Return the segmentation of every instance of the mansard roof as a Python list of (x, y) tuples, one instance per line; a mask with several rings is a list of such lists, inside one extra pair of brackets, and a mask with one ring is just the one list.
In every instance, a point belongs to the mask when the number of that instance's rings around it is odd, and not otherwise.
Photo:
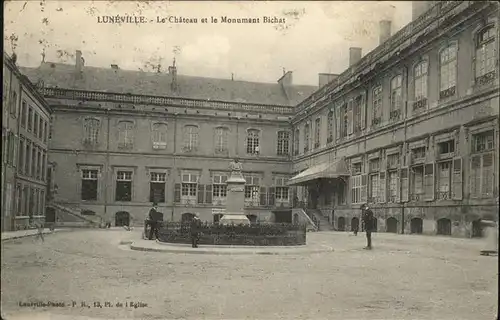
[(75, 65), (45, 62), (36, 68), (21, 67), (22, 72), (35, 84), (42, 80), (45, 87), (57, 87), (63, 89), (73, 89), (93, 91), (136, 94), (185, 98), (261, 104), (272, 105), (295, 106), (317, 89), (315, 86), (295, 85), (283, 87), (280, 83), (265, 83), (242, 81), (234, 81), (230, 79), (222, 79), (177, 75), (177, 87), (174, 91), (171, 86), (172, 80), (171, 74), (85, 66), (81, 77), (76, 77)]

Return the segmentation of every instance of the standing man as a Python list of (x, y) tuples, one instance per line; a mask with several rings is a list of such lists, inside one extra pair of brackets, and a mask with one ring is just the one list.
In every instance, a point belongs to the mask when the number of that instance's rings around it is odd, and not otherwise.
[(367, 204), (363, 204), (361, 207), (362, 213), (362, 224), (363, 224), (367, 239), (367, 246), (363, 249), (371, 250), (372, 248), (371, 234), (373, 230), (374, 226), (374, 216), (372, 210), (370, 209), (369, 208)]
[(158, 206), (156, 202), (153, 203), (153, 208), (150, 209), (148, 217), (148, 223), (150, 228), (149, 233), (148, 239), (152, 241), (153, 233), (157, 239), (158, 227), (157, 217), (158, 215)]
[(193, 248), (197, 248), (198, 247), (199, 235), (201, 225), (201, 221), (199, 218), (199, 213), (196, 213), (192, 220), (190, 224), (190, 229), (192, 245)]

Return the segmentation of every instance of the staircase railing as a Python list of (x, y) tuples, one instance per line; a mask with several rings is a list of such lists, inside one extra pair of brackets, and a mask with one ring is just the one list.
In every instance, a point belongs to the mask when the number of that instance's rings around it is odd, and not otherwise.
[(293, 210), (296, 214), (297, 212), (299, 213), (304, 217), (305, 217), (309, 224), (311, 224), (313, 228), (317, 231), (319, 230), (319, 221), (313, 217), (309, 216), (305, 210), (301, 208), (294, 208)]
[(56, 198), (49, 202), (48, 205), (71, 214), (83, 220), (92, 224), (101, 224), (104, 220), (103, 216), (96, 214), (92, 216), (96, 217), (99, 221), (95, 221), (91, 218), (82, 215), (82, 210), (78, 204), (70, 203), (62, 199), (58, 198)]

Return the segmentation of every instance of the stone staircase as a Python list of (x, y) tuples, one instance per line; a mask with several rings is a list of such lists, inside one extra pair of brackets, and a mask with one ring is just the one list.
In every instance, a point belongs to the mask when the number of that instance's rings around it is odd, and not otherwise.
[(72, 204), (59, 200), (55, 200), (48, 203), (47, 206), (53, 208), (56, 212), (57, 219), (55, 223), (55, 227), (83, 227), (87, 228), (98, 227), (102, 226), (103, 222), (103, 218), (99, 215), (86, 216), (82, 214), (82, 210), (76, 205)]
[(324, 216), (320, 210), (318, 209), (307, 209), (305, 210), (308, 216), (310, 216), (313, 221), (315, 221), (316, 225), (319, 225), (319, 230), (317, 231), (330, 231), (334, 230), (332, 225), (330, 223), (328, 218)]
[(299, 222), (301, 223), (305, 223), (308, 225), (307, 228), (308, 231), (318, 231), (318, 226), (317, 221), (313, 220), (302, 208), (293, 208), (292, 210), (292, 214), (294, 217), (296, 213), (297, 214)]

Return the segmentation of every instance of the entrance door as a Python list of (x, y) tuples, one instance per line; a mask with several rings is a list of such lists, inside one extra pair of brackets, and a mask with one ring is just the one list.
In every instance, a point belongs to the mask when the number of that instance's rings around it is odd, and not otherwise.
[(437, 234), (440, 235), (451, 235), (451, 221), (448, 219), (444, 218), (437, 220)]
[(48, 223), (55, 223), (56, 221), (56, 213), (55, 209), (51, 207), (47, 207), (46, 210), (45, 222)]
[(345, 231), (345, 218), (343, 217), (339, 217), (338, 219), (337, 226), (337, 230), (340, 231)]
[(116, 227), (123, 226), (130, 226), (130, 215), (128, 212), (122, 211), (121, 212), (117, 212), (115, 215), (115, 225)]
[(479, 219), (472, 222), (472, 237), (474, 237), (478, 238), (483, 236), (482, 231), (481, 223), (481, 219)]
[(357, 217), (353, 217), (351, 221), (351, 231), (358, 230), (359, 230), (359, 219)]
[(397, 233), (397, 226), (398, 222), (396, 218), (392, 217), (391, 217), (386, 220), (386, 231), (390, 233)]
[(423, 230), (423, 222), (421, 218), (415, 218), (411, 219), (411, 233), (414, 234), (422, 234)]

